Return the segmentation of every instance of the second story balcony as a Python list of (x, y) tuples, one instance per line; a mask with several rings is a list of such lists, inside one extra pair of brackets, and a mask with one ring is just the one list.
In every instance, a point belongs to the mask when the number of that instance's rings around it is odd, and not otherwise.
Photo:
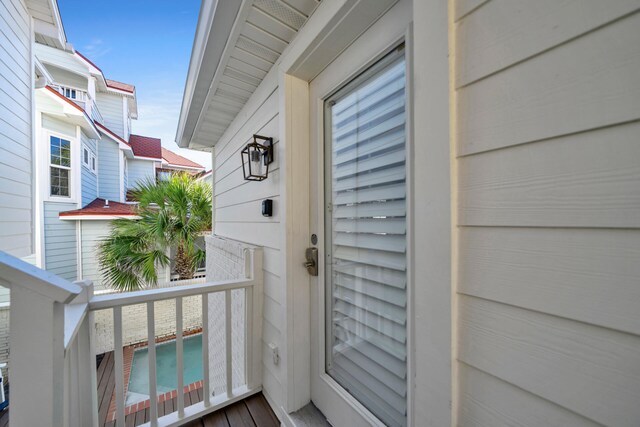
[(90, 95), (88, 91), (79, 88), (63, 85), (55, 84), (51, 86), (62, 95), (69, 99), (86, 111), (88, 116), (94, 121), (102, 123), (105, 122), (99, 110), (94, 98)]

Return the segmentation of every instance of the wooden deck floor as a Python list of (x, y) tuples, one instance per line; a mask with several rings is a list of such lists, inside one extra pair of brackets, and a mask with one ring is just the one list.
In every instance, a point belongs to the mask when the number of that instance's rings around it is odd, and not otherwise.
[[(259, 393), (194, 421), (184, 424), (184, 426), (193, 427), (279, 427), (280, 423), (267, 402), (263, 395)], [(125, 421), (125, 426), (137, 426), (150, 421), (149, 416), (149, 409), (141, 411), (126, 416)], [(159, 416), (164, 415), (169, 402), (173, 405), (169, 410), (172, 412), (176, 409), (175, 397), (173, 401), (165, 401), (164, 411), (159, 405)], [(104, 426), (108, 427), (115, 427), (115, 422), (111, 421)], [(188, 405), (187, 396), (185, 393), (185, 405)]]
[[(278, 427), (280, 423), (262, 394), (261, 393), (233, 404), (197, 420), (192, 421), (184, 426), (223, 427)], [(115, 374), (113, 352), (105, 354), (98, 366), (97, 372), (99, 416), (99, 426), (114, 427), (115, 421), (107, 421), (107, 416), (115, 388)], [(150, 421), (149, 407), (125, 416), (125, 427), (134, 427)], [(177, 411), (176, 397), (158, 405), (158, 415), (162, 416)], [(184, 394), (185, 407), (203, 401), (201, 388)]]
[[(184, 424), (185, 427), (278, 427), (280, 424), (263, 395), (260, 393), (215, 412), (204, 417)], [(149, 421), (149, 409), (128, 415), (125, 420), (125, 427), (138, 426)], [(0, 427), (9, 427), (9, 409), (6, 409), (0, 413)], [(110, 427), (114, 426), (115, 422), (111, 422), (105, 425)], [(186, 398), (184, 403), (187, 404)]]

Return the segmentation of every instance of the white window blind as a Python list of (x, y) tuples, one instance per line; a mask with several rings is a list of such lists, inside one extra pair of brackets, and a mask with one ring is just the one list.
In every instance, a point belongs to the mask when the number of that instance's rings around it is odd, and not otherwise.
[(326, 101), (327, 134), (326, 151), (326, 196), (329, 203), (326, 214), (327, 286), (327, 373), (388, 426), (406, 426), (407, 372), (406, 173), (405, 61), (401, 49), (386, 57)]

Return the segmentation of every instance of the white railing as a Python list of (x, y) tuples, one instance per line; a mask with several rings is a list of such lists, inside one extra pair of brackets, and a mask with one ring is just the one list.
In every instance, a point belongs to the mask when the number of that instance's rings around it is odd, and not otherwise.
[[(116, 294), (93, 296), (93, 284), (86, 282), (70, 283), (0, 251), (0, 284), (11, 288), (10, 346), (11, 426), (98, 426), (97, 386), (95, 354), (93, 349), (94, 311), (108, 309), (113, 311), (115, 368), (116, 426), (124, 426), (125, 412), (122, 307), (139, 304), (146, 304), (149, 367), (150, 415), (148, 426), (178, 426), (260, 391), (261, 387), (262, 309), (262, 251), (258, 249), (245, 249), (245, 277), (240, 279)], [(177, 412), (158, 417), (155, 355), (156, 347), (154, 302), (172, 299), (176, 301)], [(184, 407), (183, 388), (183, 370), (182, 301), (184, 297), (202, 296), (202, 322), (203, 402)], [(210, 364), (209, 349), (209, 294), (223, 294), (225, 303), (225, 332), (224, 349), (226, 366), (224, 392), (212, 396), (209, 375)], [(232, 360), (232, 332), (231, 291), (245, 289), (244, 332), (244, 384), (233, 388)]]
[(82, 89), (56, 84), (52, 84), (51, 86), (62, 95), (75, 103), (87, 111), (88, 106), (87, 100), (90, 100), (90, 97), (87, 91)]

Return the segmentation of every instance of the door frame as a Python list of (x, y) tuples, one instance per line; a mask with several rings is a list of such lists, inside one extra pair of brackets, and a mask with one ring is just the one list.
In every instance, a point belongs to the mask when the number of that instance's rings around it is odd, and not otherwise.
[(412, 30), (410, 13), (411, 3), (407, 1), (397, 4), (348, 49), (310, 83), (310, 118), (311, 146), (309, 206), (311, 232), (317, 235), (319, 254), (318, 276), (311, 278), (311, 399), (334, 425), (385, 425), (325, 372), (326, 355), (325, 350), (325, 315), (326, 305), (325, 292), (326, 268), (325, 257), (325, 184), (324, 173), (325, 143), (324, 102), (327, 98), (400, 45), (405, 44), (406, 96), (407, 216), (407, 269), (407, 423), (412, 426), (414, 365), (413, 360), (413, 282), (413, 192), (413, 166), (412, 99), (411, 95), (413, 78), (411, 57), (412, 47)]
[[(311, 200), (308, 195), (287, 193), (291, 182), (305, 175), (316, 180), (317, 157), (310, 144), (317, 130), (310, 109), (321, 110), (323, 105), (303, 104), (301, 97), (289, 97), (294, 84), (311, 82), (350, 46), (366, 42), (357, 40), (367, 29), (381, 25), (385, 28), (395, 28), (390, 22), (397, 18), (399, 4), (405, 22), (395, 35), (373, 33), (365, 38), (374, 46), (389, 47), (404, 38), (406, 47), (407, 72), (407, 92), (411, 110), (408, 114), (408, 140), (419, 139), (408, 154), (418, 162), (415, 169), (409, 161), (407, 187), (413, 210), (427, 220), (411, 223), (413, 232), (408, 235), (407, 245), (421, 249), (407, 260), (415, 265), (408, 280), (408, 290), (411, 294), (408, 315), (412, 321), (408, 327), (408, 424), (413, 426), (419, 420), (422, 425), (435, 426), (454, 425), (457, 404), (455, 347), (456, 241), (455, 217), (457, 192), (454, 127), (455, 100), (451, 95), (455, 42), (448, 34), (453, 22), (455, 2), (425, 2), (421, 0), (338, 0), (322, 2), (265, 79), (279, 83), (282, 138), (291, 150), (301, 146), (308, 157), (304, 167), (295, 167), (296, 173), (286, 175), (281, 184), (281, 197)], [(318, 366), (311, 351), (310, 320), (317, 317), (312, 281), (298, 274), (283, 276), (284, 289), (282, 351), (282, 407), (278, 408), (285, 425), (291, 425), (286, 415), (306, 405), (318, 382), (310, 378), (311, 366)], [(296, 249), (285, 244), (284, 271), (299, 273), (304, 256)], [(286, 111), (297, 111), (299, 107), (308, 113), (307, 134), (297, 133), (299, 139), (293, 140), (296, 124)], [(296, 247), (311, 246), (310, 233), (323, 236), (324, 224), (321, 229), (311, 229), (295, 243)], [(340, 409), (329, 402), (324, 412), (332, 419)], [(290, 226), (287, 221), (293, 211), (289, 210), (282, 219), (283, 231)], [(288, 167), (303, 159), (295, 155), (287, 157)], [(311, 209), (311, 224), (318, 219), (317, 209)], [(342, 76), (342, 85), (356, 72)], [(345, 399), (336, 399), (336, 405), (347, 405)], [(420, 191), (414, 191), (413, 182), (420, 182)], [(413, 329), (413, 321), (421, 323), (420, 330)], [(412, 26), (413, 15), (421, 25)], [(366, 425), (366, 413), (359, 419)], [(312, 311), (306, 313), (299, 307), (307, 307)], [(307, 98), (310, 94), (308, 83), (305, 91)], [(420, 118), (419, 123), (411, 119), (413, 115)], [(324, 272), (323, 262), (318, 271)], [(414, 286), (418, 277), (421, 285)]]

